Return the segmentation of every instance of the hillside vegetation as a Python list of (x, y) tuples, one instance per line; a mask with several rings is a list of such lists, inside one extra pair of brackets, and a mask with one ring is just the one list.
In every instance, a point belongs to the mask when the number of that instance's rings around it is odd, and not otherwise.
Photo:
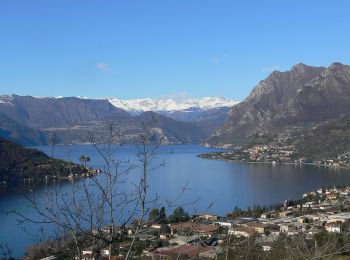
[(52, 163), (50, 158), (42, 152), (34, 149), (25, 148), (20, 145), (2, 138), (0, 136), (0, 182), (7, 182), (30, 181), (41, 181), (45, 179), (45, 176), (49, 176), (49, 178), (58, 177), (67, 177), (70, 173), (70, 165), (73, 173), (80, 173), (86, 170), (82, 166), (74, 164), (70, 164), (67, 162), (60, 160), (54, 159)]

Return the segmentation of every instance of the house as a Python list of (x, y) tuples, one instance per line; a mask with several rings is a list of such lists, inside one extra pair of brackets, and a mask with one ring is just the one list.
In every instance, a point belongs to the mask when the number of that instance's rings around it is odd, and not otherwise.
[(303, 204), (303, 208), (310, 208), (316, 203), (313, 201), (309, 201), (311, 202), (306, 202)]
[[(113, 258), (113, 252), (111, 253), (109, 249), (108, 248), (100, 250), (98, 251), (101, 253), (97, 254), (96, 251), (96, 249), (92, 246), (90, 246), (82, 251), (82, 260), (92, 260), (99, 259), (101, 258), (97, 255), (101, 255), (103, 257), (110, 257), (108, 256), (112, 255)], [(76, 259), (78, 259), (77, 256)]]
[(279, 225), (280, 227), (280, 232), (283, 233), (287, 233), (289, 229), (289, 225), (285, 224), (281, 224)]
[(161, 224), (155, 223), (153, 224), (149, 227), (156, 229), (160, 229), (161, 228)]
[(276, 211), (268, 211), (270, 212), (265, 212), (261, 214), (261, 218), (264, 219), (266, 219), (274, 217), (276, 215)]
[(199, 257), (199, 255), (209, 251), (215, 250), (210, 247), (206, 247), (189, 245), (181, 245), (183, 246), (171, 247), (163, 248), (159, 248), (154, 251), (153, 256), (157, 259), (177, 259), (179, 256), (182, 260), (181, 256), (183, 257), (190, 258), (194, 258)]
[(317, 188), (317, 193), (320, 194), (321, 194), (325, 193), (325, 189), (323, 188), (319, 188), (318, 190)]
[(106, 249), (102, 249), (101, 251), (101, 255), (104, 257), (109, 257), (110, 254), (111, 256), (111, 253), (109, 249), (107, 247)]
[(337, 195), (333, 193), (329, 194), (326, 195), (326, 196), (328, 200), (336, 200), (337, 199)]
[(159, 237), (161, 240), (165, 240), (169, 238), (170, 236), (170, 234), (160, 234)]
[(140, 230), (137, 236), (138, 237), (140, 241), (145, 241), (153, 239), (157, 238), (156, 237), (153, 230), (151, 229), (142, 229), (144, 230)]
[(229, 228), (233, 226), (234, 222), (235, 221), (223, 220), (218, 220), (220, 221), (215, 221), (214, 224), (215, 225), (224, 227)]
[(135, 229), (133, 228), (128, 228), (127, 231), (127, 235), (130, 236), (134, 235), (135, 233)]
[(262, 223), (254, 222), (250, 222), (243, 225), (247, 227), (248, 227), (254, 230), (258, 233), (263, 234), (267, 228), (267, 225), (266, 225)]
[(337, 233), (341, 233), (341, 225), (337, 224), (326, 224), (325, 227), (326, 231), (329, 232)]
[(294, 236), (299, 234), (301, 230), (300, 230), (295, 227), (291, 229), (287, 232), (288, 237), (289, 236)]
[(293, 211), (287, 210), (288, 211), (283, 211), (279, 212), (279, 217), (282, 218), (289, 216), (293, 214)]
[(343, 223), (349, 221), (350, 221), (350, 212), (343, 212), (341, 213), (340, 213), (332, 215), (328, 215), (327, 223), (328, 222), (336, 222)]
[(97, 249), (93, 247), (95, 246), (90, 246), (88, 247), (83, 250), (82, 251), (82, 260), (92, 260), (96, 259), (96, 255), (95, 250)]
[(263, 242), (262, 244), (261, 242), (262, 250), (266, 252), (267, 251), (271, 251), (272, 247), (272, 242)]
[(200, 224), (189, 222), (183, 222), (185, 223), (171, 224), (170, 227), (172, 236), (173, 235), (179, 233), (188, 233), (188, 232), (196, 234), (203, 236), (209, 236), (209, 237), (218, 231), (220, 227), (214, 224), (206, 224), (198, 223)]
[(285, 223), (283, 224), (279, 224), (280, 228), (280, 232), (283, 233), (287, 234), (288, 235), (293, 235), (298, 234), (300, 230), (299, 229), (299, 228), (292, 223)]
[(270, 218), (271, 214), (270, 216), (269, 212), (265, 212), (261, 214), (261, 218), (264, 219)]
[(170, 245), (171, 244), (175, 244), (180, 245), (190, 244), (194, 242), (199, 239), (199, 237), (198, 235), (188, 236), (183, 236), (175, 235), (174, 237), (169, 240)]
[(277, 238), (280, 234), (280, 229), (278, 225), (270, 225), (268, 229), (270, 233), (270, 235), (276, 237), (277, 235)]
[(243, 226), (236, 226), (238, 227), (233, 227), (228, 230), (228, 234), (231, 235), (233, 235), (237, 237), (249, 237), (255, 234), (255, 230), (251, 228)]
[(298, 223), (300, 224), (309, 223), (310, 221), (310, 220), (307, 216), (303, 216), (299, 218), (298, 219)]
[(202, 213), (200, 214), (196, 214), (192, 215), (192, 218), (195, 219), (210, 220), (218, 220), (219, 218), (218, 216), (213, 214), (207, 213)]

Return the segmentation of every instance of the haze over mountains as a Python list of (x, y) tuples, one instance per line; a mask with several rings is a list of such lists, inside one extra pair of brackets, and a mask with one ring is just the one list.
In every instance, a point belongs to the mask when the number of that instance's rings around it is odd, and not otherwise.
[[(7, 132), (2, 135), (23, 144), (41, 144), (34, 137), (32, 143), (27, 142), (28, 137), (33, 136), (34, 132), (46, 137), (54, 132), (58, 134), (60, 142), (79, 143), (89, 142), (88, 132), (93, 133), (98, 142), (103, 142), (103, 138), (106, 134), (106, 122), (110, 121), (115, 123), (122, 137), (120, 141), (130, 142), (135, 139), (140, 129), (141, 122), (155, 118), (154, 125), (159, 135), (165, 139), (167, 143), (197, 143), (202, 141), (210, 135), (216, 127), (224, 122), (229, 110), (229, 106), (237, 102), (222, 98), (205, 98), (198, 100), (187, 100), (179, 103), (173, 100), (154, 100), (148, 99), (123, 101), (115, 99), (92, 99), (72, 97), (59, 97), (61, 98), (22, 96), (12, 95), (10, 96), (0, 96), (0, 113), (4, 119), (1, 128)], [(31, 129), (18, 134), (16, 129), (23, 128)], [(13, 127), (15, 121), (17, 126)]]
[(239, 145), (250, 146), (256, 144), (293, 145), (302, 155), (313, 156), (326, 153), (339, 153), (350, 150), (350, 66), (335, 62), (329, 67), (313, 67), (301, 63), (294, 66), (288, 71), (275, 71), (257, 85), (246, 99), (240, 103), (223, 98), (207, 98), (186, 100), (179, 102), (170, 99), (160, 100), (147, 99), (127, 100), (119, 100), (115, 98), (103, 99), (92, 99), (72, 97), (58, 98), (47, 97), (39, 98), (28, 96), (0, 96), (0, 104), (1, 136), (25, 144), (39, 144), (47, 142), (49, 134), (58, 133), (60, 142), (79, 143), (89, 142), (88, 133), (93, 133), (97, 142), (103, 142), (106, 135), (106, 121), (113, 121), (120, 132), (120, 142), (133, 142), (140, 131), (141, 122), (148, 122), (156, 118), (153, 126), (158, 136), (164, 138), (166, 143), (207, 143), (211, 145)]

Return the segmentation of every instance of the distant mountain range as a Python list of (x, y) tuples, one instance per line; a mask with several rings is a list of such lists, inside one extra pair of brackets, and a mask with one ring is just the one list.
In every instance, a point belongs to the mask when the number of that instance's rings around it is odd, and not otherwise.
[(182, 111), (201, 110), (207, 110), (224, 107), (231, 107), (239, 102), (228, 99), (220, 97), (205, 97), (200, 99), (188, 99), (181, 101), (177, 101), (173, 99), (143, 99), (125, 100), (121, 100), (114, 98), (108, 99), (110, 103), (117, 107), (125, 110), (132, 114), (139, 114), (146, 111), (160, 112), (169, 111), (167, 112)]
[(162, 100), (142, 99), (122, 101), (114, 98), (104, 99), (92, 99), (73, 97), (54, 98), (50, 97), (13, 96), (0, 96), (0, 136), (28, 145), (45, 143), (53, 133), (58, 134), (58, 141), (62, 143), (87, 143), (91, 133), (96, 142), (105, 142), (106, 132), (106, 122), (112, 122), (118, 127), (119, 137), (118, 142), (134, 143), (141, 129), (141, 123), (152, 121), (155, 132), (168, 143), (206, 143), (210, 145), (227, 145), (248, 147), (258, 144), (266, 144), (274, 146), (293, 146), (298, 157), (318, 158), (331, 157), (350, 150), (350, 66), (335, 62), (329, 67), (312, 67), (301, 63), (294, 66), (288, 71), (275, 71), (257, 85), (246, 99), (240, 103), (223, 98), (208, 98), (187, 100), (179, 102), (169, 99)]
[(301, 156), (316, 157), (322, 149), (324, 156), (333, 154), (337, 147), (343, 147), (337, 152), (343, 152), (350, 148), (348, 143), (342, 144), (350, 139), (348, 124), (341, 122), (345, 120), (349, 121), (350, 109), (350, 66), (339, 63), (334, 63), (327, 68), (323, 67), (313, 67), (302, 64), (297, 64), (289, 71), (281, 72), (275, 71), (257, 85), (246, 99), (232, 108), (224, 124), (216, 130), (214, 134), (206, 141), (213, 145), (252, 145), (260, 143), (283, 145), (289, 144), (294, 145)]
[(199, 143), (206, 139), (217, 127), (223, 123), (229, 111), (229, 106), (238, 102), (222, 98), (207, 98), (177, 102), (173, 100), (153, 100), (149, 99), (120, 101), (114, 98), (106, 99), (92, 99), (73, 97), (38, 97), (10, 95), (12, 96), (0, 96), (0, 112), (4, 122), (0, 124), (0, 136), (14, 140), (26, 145), (30, 144), (41, 144), (48, 141), (54, 132), (58, 136), (58, 142), (81, 143), (89, 142), (89, 131), (98, 142), (103, 142), (106, 135), (106, 122), (113, 122), (120, 132), (120, 142), (133, 142), (140, 131), (140, 123), (155, 117), (154, 126), (159, 134), (169, 143)]
[(179, 121), (192, 122), (204, 121), (209, 120), (209, 124), (214, 124), (216, 127), (222, 124), (226, 118), (231, 107), (239, 103), (236, 101), (221, 97), (205, 97), (200, 99), (186, 99), (181, 101), (177, 101), (173, 99), (145, 99), (123, 100), (112, 98), (108, 99), (111, 104), (118, 108), (123, 109), (132, 115), (138, 115), (144, 112), (151, 111)]

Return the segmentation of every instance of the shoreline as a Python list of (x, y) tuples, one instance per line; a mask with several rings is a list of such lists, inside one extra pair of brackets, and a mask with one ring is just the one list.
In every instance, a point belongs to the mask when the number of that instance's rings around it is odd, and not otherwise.
[(86, 171), (88, 172), (84, 172), (70, 176), (54, 177), (50, 179), (48, 178), (33, 179), (27, 180), (25, 178), (13, 181), (6, 181), (0, 182), (0, 191), (9, 189), (14, 190), (18, 190), (22, 188), (28, 188), (29, 186), (33, 187), (38, 185), (38, 187), (45, 185), (53, 184), (55, 179), (58, 182), (67, 182), (67, 181), (71, 182), (75, 180), (79, 180), (88, 178), (92, 178), (99, 175), (102, 171), (99, 169), (90, 169)]
[(244, 164), (262, 164), (279, 165), (283, 164), (284, 165), (296, 165), (294, 166), (301, 165), (308, 165), (325, 167), (330, 168), (335, 168), (347, 170), (350, 170), (350, 167), (345, 166), (335, 165), (321, 164), (312, 162), (308, 163), (300, 162), (275, 162), (275, 163), (267, 161), (245, 161), (232, 159), (220, 158), (216, 158), (204, 157), (205, 154), (199, 154), (196, 156), (202, 159), (212, 160), (223, 161), (239, 163)]

